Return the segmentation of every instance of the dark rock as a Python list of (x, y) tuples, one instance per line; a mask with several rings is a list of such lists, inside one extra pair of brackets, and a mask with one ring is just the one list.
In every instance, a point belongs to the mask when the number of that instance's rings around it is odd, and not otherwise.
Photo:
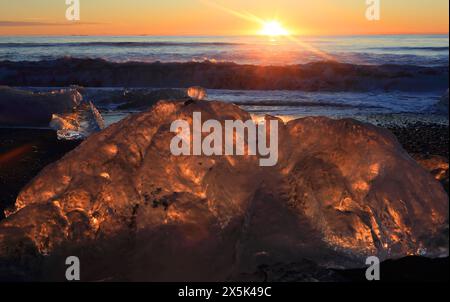
[(40, 127), (47, 127), (52, 117), (52, 114), (61, 114), (70, 112), (82, 102), (82, 96), (74, 89), (64, 89), (59, 91), (55, 91), (47, 93), (35, 93), (8, 87), (0, 86), (0, 126)]
[(166, 100), (187, 98), (186, 90), (176, 89), (161, 89), (152, 91), (141, 90), (125, 91), (120, 101), (125, 102), (116, 109), (123, 110), (129, 109), (140, 110), (147, 109), (156, 104), (159, 100), (166, 99)]

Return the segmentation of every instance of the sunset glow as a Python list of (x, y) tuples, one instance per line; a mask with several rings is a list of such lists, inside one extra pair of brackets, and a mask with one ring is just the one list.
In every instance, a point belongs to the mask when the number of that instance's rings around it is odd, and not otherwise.
[[(123, 6), (123, 1), (109, 0), (81, 1), (81, 19), (77, 22), (68, 22), (65, 17), (66, 6), (64, 1), (44, 0), (40, 1), (25, 0), (21, 1), (0, 1), (0, 35), (174, 35), (256, 35), (264, 28), (264, 33), (280, 34), (287, 30), (290, 35), (337, 35), (429, 33), (448, 33), (448, 0), (411, 0), (383, 1), (381, 21), (369, 22), (366, 18), (366, 5), (364, 0), (348, 0), (338, 1), (332, 0), (314, 1), (310, 0), (302, 1), (280, 0), (276, 2), (265, 0), (254, 1), (228, 0), (168, 0), (164, 1), (130, 0)], [(269, 20), (279, 20), (278, 24)]]
[(0, 0), (0, 285), (27, 283), (145, 283), (147, 296), (205, 300), (227, 297), (278, 298), (303, 295), (304, 284), (314, 282), (312, 293), (322, 292), (315, 283), (350, 284), (448, 282), (449, 160), (449, 72), (449, 0), (29, 0), (10, 1)]
[(261, 35), (272, 36), (272, 37), (277, 36), (284, 36), (289, 34), (288, 30), (287, 30), (277, 21), (273, 20), (273, 21), (266, 22), (260, 32)]

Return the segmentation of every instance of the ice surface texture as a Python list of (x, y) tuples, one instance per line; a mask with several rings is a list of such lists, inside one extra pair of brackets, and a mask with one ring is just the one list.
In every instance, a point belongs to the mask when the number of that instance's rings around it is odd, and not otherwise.
[[(191, 121), (193, 112), (202, 112), (202, 119), (231, 120), (249, 120), (249, 114), (235, 105), (219, 102), (160, 101), (148, 111), (127, 118), (91, 136), (82, 144), (59, 161), (45, 168), (18, 196), (15, 207), (0, 224), (0, 259), (15, 259), (21, 269), (36, 271), (50, 279), (64, 278), (64, 259), (69, 255), (81, 256), (84, 280), (168, 280), (173, 281), (196, 280), (239, 280), (246, 272), (254, 272), (260, 264), (287, 263), (309, 259), (321, 265), (337, 267), (363, 267), (367, 256), (376, 255), (382, 259), (401, 257), (412, 254), (435, 256), (448, 255), (448, 197), (440, 184), (405, 152), (392, 134), (385, 130), (349, 119), (306, 118), (279, 125), (279, 161), (275, 167), (259, 167), (258, 158), (250, 156), (196, 156), (176, 157), (171, 155), (169, 145), (174, 134), (169, 132), (171, 122), (179, 118)], [(38, 262), (40, 255), (51, 255), (43, 262)]]

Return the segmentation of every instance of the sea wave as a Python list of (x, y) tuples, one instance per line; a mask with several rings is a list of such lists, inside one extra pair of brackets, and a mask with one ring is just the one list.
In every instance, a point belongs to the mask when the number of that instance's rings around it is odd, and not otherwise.
[(177, 47), (194, 47), (217, 46), (230, 46), (243, 45), (243, 43), (219, 42), (82, 42), (48, 43), (27, 43), (24, 42), (20, 43), (0, 43), (0, 48), (24, 48), (47, 47), (113, 47), (168, 47), (172, 46)]
[(276, 106), (283, 107), (323, 107), (346, 108), (383, 108), (380, 106), (376, 106), (365, 104), (360, 104), (356, 105), (340, 103), (336, 102), (318, 101), (293, 101), (271, 100), (266, 100), (262, 101), (258, 100), (256, 101), (234, 101), (233, 103), (240, 106), (247, 106), (270, 107)]
[(376, 50), (395, 51), (434, 51), (438, 52), (445, 51), (449, 51), (449, 47), (448, 46), (440, 47), (395, 47), (387, 46), (385, 47), (379, 47), (367, 48), (371, 50)]
[(169, 63), (154, 62), (152, 63), (136, 62), (117, 63), (100, 59), (82, 59), (68, 57), (54, 60), (34, 61), (0, 61), (0, 85), (50, 87), (60, 86), (79, 85), (87, 87), (148, 87), (161, 88), (172, 87), (183, 88), (193, 86), (200, 86), (210, 89), (253, 90), (284, 90), (317, 91), (436, 91), (441, 92), (448, 89), (449, 71), (449, 66), (428, 67), (408, 65), (360, 65), (326, 61), (297, 65), (273, 66), (245, 65), (233, 63), (204, 61), (204, 62)]

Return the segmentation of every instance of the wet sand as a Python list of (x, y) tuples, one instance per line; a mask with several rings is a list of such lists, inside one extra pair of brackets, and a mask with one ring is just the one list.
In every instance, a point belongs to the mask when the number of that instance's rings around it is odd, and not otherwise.
[(449, 129), (448, 125), (432, 124), (428, 124), (421, 122), (417, 122), (410, 124), (406, 127), (398, 126), (391, 126), (387, 127), (397, 138), (401, 144), (410, 154), (433, 155), (438, 155), (448, 159), (449, 155)]

